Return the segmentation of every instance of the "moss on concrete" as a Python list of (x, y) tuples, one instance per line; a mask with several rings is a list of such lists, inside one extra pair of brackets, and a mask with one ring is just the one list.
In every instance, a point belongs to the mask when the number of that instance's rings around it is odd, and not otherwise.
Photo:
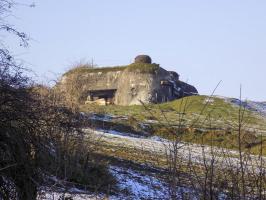
[(126, 69), (129, 69), (127, 70), (133, 72), (148, 73), (154, 73), (159, 69), (159, 65), (157, 64), (138, 63), (131, 63), (133, 64), (122, 66), (105, 67), (101, 67), (91, 68), (91, 66), (83, 65), (76, 67), (70, 70), (63, 74), (63, 76), (65, 76), (77, 73), (82, 73), (80, 74), (89, 73), (96, 73), (100, 72), (105, 73), (109, 72), (122, 71)]
[(146, 73), (155, 74), (159, 69), (159, 64), (155, 64), (141, 63), (133, 63), (127, 66), (127, 70), (131, 72)]
[(63, 76), (72, 74), (77, 73), (95, 73), (100, 72), (105, 73), (109, 72), (122, 71), (126, 69), (128, 67), (126, 66), (122, 66), (106, 67), (102, 67), (92, 68), (85, 65), (84, 66), (80, 66), (72, 69), (63, 74)]

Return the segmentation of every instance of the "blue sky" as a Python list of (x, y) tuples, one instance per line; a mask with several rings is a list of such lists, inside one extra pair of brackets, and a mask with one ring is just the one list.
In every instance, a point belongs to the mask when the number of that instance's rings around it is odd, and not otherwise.
[[(218, 82), (223, 80), (215, 94), (235, 97), (239, 96), (239, 85), (242, 84), (244, 97), (254, 100), (266, 100), (266, 19), (266, 1), (262, 0), (140, 0), (129, 1), (118, 0), (37, 0), (35, 9), (19, 5), (14, 11), (14, 16), (9, 17), (9, 21), (30, 35), (32, 39), (29, 47), (25, 49), (18, 47), (13, 38), (6, 38), (10, 47), (18, 59), (22, 59), (28, 67), (34, 70), (42, 80), (46, 80), (42, 76), (52, 79), (69, 68), (71, 64), (82, 60), (89, 61), (93, 58), (94, 62), (100, 66), (108, 66), (128, 64), (133, 61), (134, 57), (139, 54), (147, 54), (151, 56), (154, 62), (169, 70), (173, 70), (179, 73), (181, 79), (196, 86), (201, 94), (210, 94)], [(31, 3), (31, 0), (24, 0), (23, 3)]]

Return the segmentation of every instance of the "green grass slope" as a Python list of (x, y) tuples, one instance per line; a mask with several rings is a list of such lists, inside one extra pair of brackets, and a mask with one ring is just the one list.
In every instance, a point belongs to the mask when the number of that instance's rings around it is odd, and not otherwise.
[[(180, 124), (180, 117), (182, 114), (182, 120), (186, 122), (182, 124), (204, 127), (209, 126), (220, 128), (224, 128), (229, 126), (233, 126), (237, 125), (239, 112), (239, 107), (225, 101), (224, 99), (216, 97), (203, 96), (197, 95), (199, 96), (192, 96), (165, 103), (159, 104), (124, 106), (112, 105), (104, 107), (95, 105), (94, 106), (88, 105), (82, 106), (82, 110), (86, 112), (107, 113), (112, 115), (125, 116), (132, 117), (139, 121), (151, 120), (151, 119), (160, 121), (162, 123), (172, 124), (173, 125)], [(244, 120), (245, 124), (255, 128), (259, 128), (264, 126), (265, 120), (254, 112), (246, 110), (244, 114)]]
[[(101, 114), (107, 114), (117, 116), (126, 116), (126, 119), (117, 118), (113, 121), (140, 130), (145, 125), (150, 128), (146, 129), (149, 133), (171, 139), (172, 130), (178, 134), (180, 139), (187, 142), (212, 145), (233, 149), (237, 149), (238, 145), (238, 136), (237, 132), (239, 123), (239, 106), (230, 103), (223, 98), (199, 95), (187, 97), (170, 102), (159, 104), (124, 106), (113, 105), (107, 106), (85, 105), (80, 108), (85, 112), (91, 112)], [(243, 146), (246, 150), (250, 150), (254, 153), (259, 153), (259, 149), (261, 145), (265, 146), (263, 151), (266, 155), (266, 147), (265, 136), (260, 137), (260, 134), (265, 135), (266, 126), (265, 128), (265, 119), (254, 112), (242, 108), (243, 115), (242, 126), (242, 131), (241, 135)], [(180, 126), (182, 130), (180, 133)], [(263, 141), (261, 144), (261, 138)]]

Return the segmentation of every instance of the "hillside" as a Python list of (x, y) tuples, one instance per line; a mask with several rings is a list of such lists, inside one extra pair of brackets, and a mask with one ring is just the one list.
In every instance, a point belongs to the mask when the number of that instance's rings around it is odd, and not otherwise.
[[(237, 131), (239, 110), (239, 100), (233, 98), (202, 96), (192, 96), (166, 103), (128, 106), (119, 106), (115, 105), (101, 106), (92, 104), (81, 106), (82, 114), (87, 122), (83, 129), (85, 136), (84, 141), (89, 141), (90, 147), (98, 157), (108, 162), (108, 170), (117, 181), (116, 186), (110, 193), (108, 199), (168, 199), (168, 189), (173, 187), (175, 199), (201, 199), (207, 187), (213, 187), (216, 192), (212, 195), (219, 200), (234, 199), (235, 192), (230, 191), (237, 186), (223, 183), (239, 181), (241, 165), (244, 161), (245, 184), (247, 188), (257, 188), (252, 183), (262, 177), (261, 173), (265, 172), (265, 158), (261, 154), (266, 155), (265, 119), (260, 109), (253, 109), (254, 102), (242, 102), (244, 113), (243, 127), (241, 133), (242, 155), (239, 151), (238, 135)], [(67, 193), (61, 192), (60, 187), (56, 190), (48, 191), (44, 188), (43, 190), (45, 198), (40, 199), (58, 198), (63, 196), (75, 199), (103, 199), (108, 197), (103, 193), (89, 193), (76, 187), (68, 188)], [(172, 186), (171, 177), (178, 176), (178, 183)], [(173, 173), (171, 168), (173, 164), (177, 167)], [(207, 186), (212, 180), (215, 186)], [(261, 103), (255, 102), (258, 108)], [(171, 134), (176, 133), (175, 137)], [(211, 169), (214, 173), (210, 174)], [(254, 196), (259, 195), (255, 192)]]
[[(239, 106), (235, 104), (232, 98), (201, 96), (190, 96), (170, 102), (159, 104), (138, 105), (130, 106), (123, 106), (111, 105), (107, 106), (87, 105), (81, 106), (81, 110), (86, 113), (90, 113), (96, 122), (96, 127), (103, 119), (105, 122), (105, 128), (119, 131), (134, 132), (137, 134), (155, 135), (169, 139), (173, 138), (172, 131), (169, 127), (173, 128), (174, 131), (183, 141), (195, 143), (212, 144), (219, 146), (233, 149), (237, 149), (237, 136), (239, 112)], [(252, 106), (248, 106), (241, 108), (244, 112), (243, 126), (243, 130), (246, 134), (244, 144), (247, 148), (251, 145), (254, 153), (257, 153), (257, 147), (260, 135), (266, 136), (265, 117), (261, 114), (260, 110), (254, 110)], [(254, 105), (250, 103), (248, 105)]]

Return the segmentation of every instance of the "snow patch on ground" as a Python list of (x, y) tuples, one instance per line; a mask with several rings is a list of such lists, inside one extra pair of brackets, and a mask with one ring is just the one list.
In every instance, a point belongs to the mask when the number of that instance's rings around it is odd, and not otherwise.
[[(174, 142), (164, 139), (157, 137), (137, 138), (126, 135), (120, 134), (114, 134), (107, 132), (98, 131), (90, 129), (84, 129), (84, 132), (88, 133), (88, 137), (89, 136), (97, 141), (99, 141), (119, 147), (124, 147), (134, 149), (144, 153), (146, 151), (150, 152), (154, 154), (165, 156), (166, 152), (168, 154), (174, 147), (178, 149), (178, 154), (183, 161), (191, 161), (196, 164), (204, 164), (204, 162), (210, 163), (214, 161), (215, 164), (221, 167), (238, 167), (240, 162), (238, 152), (234, 150), (224, 149), (216, 147), (212, 147), (205, 145), (201, 145), (179, 142), (175, 144)], [(260, 158), (259, 156), (251, 155), (250, 156), (247, 161), (247, 163), (251, 168), (255, 166), (258, 162)], [(266, 161), (266, 158), (263, 157), (263, 160)], [(228, 159), (223, 159), (226, 157)]]
[(262, 102), (247, 100), (243, 100), (245, 101), (236, 98), (232, 98), (220, 96), (214, 96), (221, 99), (224, 99), (225, 101), (237, 106), (241, 106), (240, 105), (251, 111), (253, 111), (265, 117), (266, 117), (266, 102)]
[(76, 188), (72, 188), (72, 190), (70, 189), (71, 190), (67, 192), (63, 192), (57, 191), (56, 192), (47, 190), (44, 189), (39, 191), (38, 195), (37, 200), (98, 200), (103, 199), (105, 198), (96, 195), (83, 193), (83, 194)]
[[(168, 184), (156, 177), (156, 174), (146, 174), (142, 172), (127, 168), (120, 167), (114, 166), (110, 166), (110, 170), (115, 176), (119, 182), (119, 187), (123, 190), (128, 190), (129, 192), (128, 194), (124, 194), (124, 196), (120, 196), (119, 199), (132, 199), (136, 200), (149, 199), (161, 200), (165, 199), (169, 199), (168, 194)], [(189, 196), (191, 200), (197, 200), (196, 194), (192, 189), (183, 187), (178, 187), (176, 190), (177, 199), (184, 199), (183, 196)], [(119, 197), (111, 197), (110, 199), (116, 200)]]
[[(123, 191), (128, 191), (128, 192), (119, 198), (124, 199), (134, 199), (138, 200), (139, 199), (163, 199), (163, 197), (166, 193), (166, 189), (165, 184), (154, 177), (129, 168), (125, 168), (116, 166), (110, 166), (110, 170), (112, 174), (114, 174), (118, 181), (120, 189)], [(116, 200), (116, 197), (111, 198)]]
[(121, 136), (126, 136), (136, 138), (145, 138), (144, 136), (131, 133), (117, 131), (115, 130), (111, 130), (99, 129), (95, 129), (98, 131), (103, 132), (109, 134)]
[(96, 114), (92, 114), (87, 117), (92, 120), (96, 120), (108, 122), (113, 121), (111, 120), (115, 117), (114, 116), (105, 114), (103, 115)]
[[(87, 194), (83, 191), (76, 188), (70, 188), (67, 192), (61, 189), (61, 191), (52, 191), (48, 188), (44, 188), (40, 189), (39, 194), (37, 200), (59, 200), (63, 199), (84, 200), (102, 200), (106, 199), (113, 200), (140, 200), (144, 199), (159, 200), (169, 199), (168, 194), (168, 188), (167, 184), (162, 180), (158, 178), (156, 173), (148, 173), (144, 170), (138, 170), (128, 167), (124, 167), (112, 165), (109, 168), (110, 172), (115, 176), (118, 182), (119, 191), (118, 194), (108, 196), (104, 195)], [(184, 196), (189, 196), (191, 200), (197, 200), (196, 193), (191, 189), (183, 187), (178, 187), (176, 190), (176, 195), (178, 199), (183, 199)]]

